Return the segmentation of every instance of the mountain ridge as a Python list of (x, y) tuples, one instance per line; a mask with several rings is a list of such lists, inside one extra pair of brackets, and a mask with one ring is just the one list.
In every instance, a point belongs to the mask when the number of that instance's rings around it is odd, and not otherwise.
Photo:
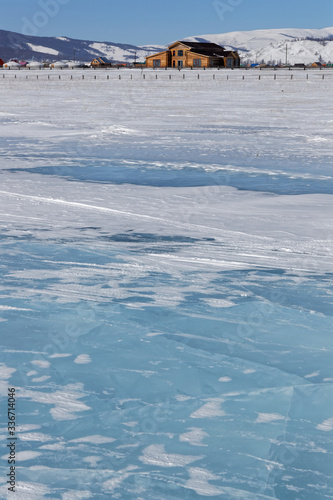
[[(244, 61), (253, 62), (285, 62), (286, 56), (289, 64), (302, 63), (309, 63), (318, 60), (333, 61), (333, 27), (332, 28), (312, 29), (288, 28), (231, 32), (219, 34), (201, 35), (183, 38), (184, 41), (212, 42), (223, 46), (228, 50), (237, 50)], [(73, 60), (75, 50), (75, 59), (86, 63), (96, 57), (106, 57), (114, 62), (125, 62), (144, 61), (146, 56), (164, 50), (166, 46), (153, 44), (140, 46), (112, 42), (74, 39), (65, 36), (51, 37), (43, 37), (32, 35), (25, 35), (0, 29), (0, 58), (7, 60), (14, 58), (43, 61), (47, 60), (52, 61), (59, 59), (64, 60)]]

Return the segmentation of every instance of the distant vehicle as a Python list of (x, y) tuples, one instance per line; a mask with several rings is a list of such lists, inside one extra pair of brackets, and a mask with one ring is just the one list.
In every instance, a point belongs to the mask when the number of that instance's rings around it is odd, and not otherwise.
[(27, 66), (28, 69), (41, 69), (43, 67), (43, 63), (36, 61), (32, 61), (28, 63)]
[(59, 69), (69, 68), (68, 67), (68, 63), (64, 61), (58, 61), (50, 64), (50, 68)]
[(79, 62), (73, 61), (68, 61), (67, 64), (70, 69), (80, 68), (85, 67), (85, 65)]
[(5, 63), (4, 63), (3, 67), (6, 69), (20, 69), (21, 67), (20, 63), (16, 62), (18, 61), (11, 60)]

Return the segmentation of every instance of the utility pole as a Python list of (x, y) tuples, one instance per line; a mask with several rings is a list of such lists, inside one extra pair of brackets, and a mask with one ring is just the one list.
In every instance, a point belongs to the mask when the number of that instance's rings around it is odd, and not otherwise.
[(136, 64), (137, 54), (136, 50), (135, 52), (134, 60), (134, 64)]
[(288, 64), (288, 47), (286, 43), (286, 67)]
[(74, 63), (75, 61), (75, 48), (74, 50)]

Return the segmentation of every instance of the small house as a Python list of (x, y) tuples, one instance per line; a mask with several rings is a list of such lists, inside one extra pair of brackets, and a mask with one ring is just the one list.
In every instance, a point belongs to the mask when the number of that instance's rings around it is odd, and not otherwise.
[(103, 57), (97, 57), (91, 62), (91, 66), (95, 68), (111, 67), (111, 63), (107, 58)]
[(4, 63), (4, 62), (0, 57), (0, 67), (3, 67)]
[(233, 51), (228, 51), (218, 44), (212, 43), (199, 42), (177, 41), (169, 46), (167, 50), (151, 55), (146, 58), (146, 68), (164, 68), (168, 67), (180, 69), (185, 68), (208, 68), (212, 67), (231, 68), (240, 67), (240, 58), (237, 52)]

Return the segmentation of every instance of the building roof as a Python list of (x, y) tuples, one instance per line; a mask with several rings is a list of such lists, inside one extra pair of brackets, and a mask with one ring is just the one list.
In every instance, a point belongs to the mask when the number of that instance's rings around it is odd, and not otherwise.
[(97, 57), (93, 60), (95, 61), (96, 59), (99, 63), (104, 64), (111, 64), (111, 63), (107, 58), (103, 57)]
[(181, 41), (180, 43), (184, 44), (190, 48), (190, 52), (193, 52), (212, 57), (215, 56), (225, 56), (226, 54), (225, 48), (215, 43), (193, 42)]
[(207, 49), (211, 48), (212, 49), (224, 49), (223, 47), (219, 45), (214, 43), (204, 42), (195, 42), (181, 41), (178, 43), (181, 43), (190, 47), (197, 49)]
[(167, 52), (169, 51), (165, 50), (157, 53), (155, 53), (150, 55), (145, 58), (147, 59), (151, 57), (155, 57), (166, 53)]

